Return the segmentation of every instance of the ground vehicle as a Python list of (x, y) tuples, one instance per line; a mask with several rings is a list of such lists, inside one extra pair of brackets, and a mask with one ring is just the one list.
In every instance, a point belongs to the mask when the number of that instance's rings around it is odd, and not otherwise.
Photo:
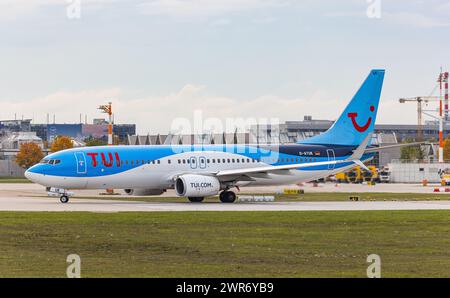
[(382, 183), (389, 183), (390, 181), (390, 173), (388, 168), (383, 168), (379, 173), (379, 182)]
[(446, 169), (442, 171), (440, 177), (441, 175), (441, 185), (444, 186), (449, 186), (450, 184), (450, 169)]
[(370, 171), (362, 170), (359, 166), (357, 167), (356, 167), (352, 170), (348, 172), (343, 172), (336, 174), (336, 182), (339, 183), (352, 183), (373, 182), (379, 182), (380, 180), (379, 173), (376, 167), (374, 166), (369, 166), (367, 167), (371, 170)]
[(337, 173), (335, 176), (337, 184), (338, 183), (348, 183), (347, 176), (345, 172), (340, 172), (342, 173)]

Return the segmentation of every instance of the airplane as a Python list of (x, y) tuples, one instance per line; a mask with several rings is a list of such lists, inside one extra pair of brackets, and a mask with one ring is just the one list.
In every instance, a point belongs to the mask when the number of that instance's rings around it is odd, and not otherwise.
[(373, 69), (338, 119), (326, 132), (300, 141), (295, 144), (262, 145), (258, 144), (232, 145), (175, 145), (107, 146), (74, 148), (50, 154), (25, 172), (26, 178), (47, 188), (50, 192), (59, 197), (62, 203), (67, 203), (71, 194), (68, 190), (85, 189), (124, 189), (128, 195), (160, 195), (169, 189), (175, 189), (177, 196), (187, 198), (192, 202), (201, 202), (207, 197), (219, 195), (220, 202), (231, 203), (236, 201), (235, 189), (247, 186), (269, 186), (308, 182), (346, 171), (358, 166), (368, 170), (364, 162), (371, 160), (377, 151), (383, 149), (370, 146), (378, 109), (385, 73), (383, 69)]

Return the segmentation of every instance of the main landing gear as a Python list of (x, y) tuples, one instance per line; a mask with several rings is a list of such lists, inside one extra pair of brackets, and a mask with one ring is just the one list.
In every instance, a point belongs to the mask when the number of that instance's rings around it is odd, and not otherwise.
[(232, 191), (227, 190), (222, 192), (221, 192), (219, 196), (221, 202), (224, 203), (231, 203), (235, 202), (236, 198), (236, 194)]
[[(224, 203), (234, 203), (236, 200), (236, 195), (233, 191), (225, 190), (226, 191), (222, 191), (219, 196), (221, 202)], [(189, 201), (193, 203), (198, 203), (203, 202), (204, 198), (205, 197), (188, 197)], [(61, 202), (63, 202), (62, 199), (63, 199), (61, 196)]]
[(199, 203), (203, 201), (204, 199), (204, 197), (190, 197), (188, 198), (190, 202), (197, 203)]

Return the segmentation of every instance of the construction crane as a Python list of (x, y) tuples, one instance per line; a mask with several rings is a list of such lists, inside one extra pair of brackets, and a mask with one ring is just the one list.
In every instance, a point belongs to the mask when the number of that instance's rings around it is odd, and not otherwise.
[(413, 102), (417, 102), (417, 117), (418, 123), (417, 136), (417, 140), (418, 142), (423, 141), (423, 128), (422, 117), (423, 111), (422, 104), (424, 103), (426, 104), (431, 101), (439, 101), (439, 97), (433, 96), (418, 96), (420, 97), (406, 98), (400, 98), (399, 101), (400, 103)]

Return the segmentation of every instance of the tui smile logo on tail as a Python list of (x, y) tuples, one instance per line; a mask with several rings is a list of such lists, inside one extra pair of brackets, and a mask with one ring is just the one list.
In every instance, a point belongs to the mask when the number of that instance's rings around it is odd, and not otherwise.
[[(347, 115), (352, 121), (352, 123), (355, 129), (359, 132), (365, 132), (369, 127), (371, 123), (372, 119), (372, 117), (369, 117), (366, 123), (362, 126), (361, 126), (357, 123), (356, 118), (358, 115), (358, 113), (352, 112)], [(374, 106), (370, 106), (370, 111), (373, 112), (374, 112), (375, 108)]]

